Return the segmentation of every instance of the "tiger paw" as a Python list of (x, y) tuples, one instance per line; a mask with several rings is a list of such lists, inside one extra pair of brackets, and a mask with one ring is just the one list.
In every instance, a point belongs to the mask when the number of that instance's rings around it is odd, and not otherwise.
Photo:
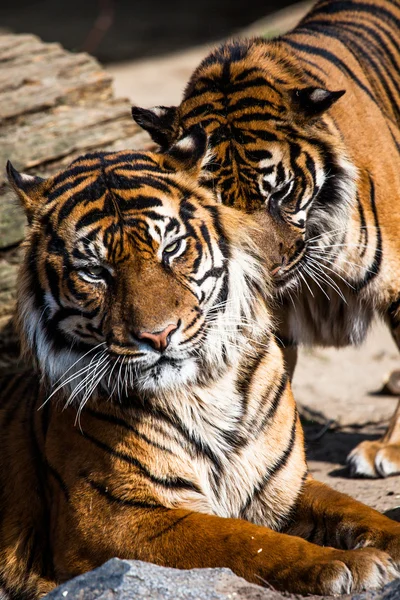
[(400, 473), (400, 445), (396, 444), (387, 444), (377, 441), (364, 441), (355, 448), (349, 455), (347, 459), (347, 463), (349, 467), (351, 476), (357, 476), (374, 478), (379, 477), (386, 477)]
[(314, 566), (317, 586), (317, 593), (337, 595), (346, 593), (359, 592), (366, 590), (378, 589), (400, 576), (400, 572), (394, 561), (386, 552), (373, 548), (361, 548), (356, 550), (342, 551), (332, 551), (332, 560), (322, 565)]
[(379, 521), (374, 524), (370, 523), (369, 528), (362, 533), (355, 540), (355, 548), (373, 548), (381, 550), (388, 554), (392, 559), (399, 569), (400, 567), (400, 523), (392, 520), (382, 515), (379, 515)]

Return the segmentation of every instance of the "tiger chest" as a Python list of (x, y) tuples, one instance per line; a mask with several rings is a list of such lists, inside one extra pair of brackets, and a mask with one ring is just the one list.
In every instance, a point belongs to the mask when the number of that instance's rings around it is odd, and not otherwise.
[(265, 485), (260, 493), (264, 477), (274, 463), (270, 461), (256, 444), (249, 444), (243, 452), (228, 452), (215, 461), (216, 456), (206, 459), (192, 456), (180, 457), (174, 465), (175, 473), (179, 480), (191, 481), (192, 487), (169, 489), (161, 489), (158, 485), (155, 492), (162, 504), (171, 508), (180, 508), (228, 518), (241, 518), (277, 529), (290, 512), (301, 488), (302, 463), (300, 459), (298, 468), (288, 482), (277, 479)]

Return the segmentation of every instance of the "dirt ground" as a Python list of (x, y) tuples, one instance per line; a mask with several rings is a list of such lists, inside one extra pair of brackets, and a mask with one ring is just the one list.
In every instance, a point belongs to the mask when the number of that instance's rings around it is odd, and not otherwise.
[[(294, 379), (294, 390), (295, 396), (302, 409), (306, 425), (307, 446), (310, 468), (315, 477), (342, 491), (347, 493), (400, 521), (400, 476), (375, 480), (349, 478), (344, 465), (346, 456), (355, 445), (364, 440), (377, 438), (381, 435), (396, 406), (397, 398), (381, 393), (385, 378), (393, 368), (400, 368), (400, 356), (384, 324), (376, 323), (364, 344), (358, 348), (332, 349), (302, 349)], [(185, 84), (193, 70), (209, 50), (209, 46), (198, 46), (182, 52), (142, 60), (110, 65), (107, 70), (114, 76), (116, 95), (129, 97), (132, 103), (144, 106), (178, 104)], [(273, 34), (288, 29), (296, 23), (309, 6), (310, 2), (304, 2), (273, 15), (243, 31), (243, 35)]]

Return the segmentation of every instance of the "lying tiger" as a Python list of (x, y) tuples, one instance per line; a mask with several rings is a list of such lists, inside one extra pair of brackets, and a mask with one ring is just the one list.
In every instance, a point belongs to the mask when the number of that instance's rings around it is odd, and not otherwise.
[(67, 579), (98, 566), (111, 557), (139, 559), (178, 568), (225, 566), (252, 582), (301, 593), (337, 594), (381, 586), (400, 574), (400, 525), (371, 509), (311, 479), (307, 473), (302, 430), (281, 351), (273, 334), (269, 310), (269, 242), (252, 218), (215, 202), (210, 191), (195, 182), (205, 157), (206, 135), (197, 129), (164, 154), (137, 152), (95, 153), (76, 160), (65, 171), (47, 180), (19, 173), (8, 164), (9, 179), (24, 206), (30, 224), (19, 281), (17, 318), (24, 346), (38, 366), (34, 374), (6, 378), (1, 382), (0, 517), (0, 582), (13, 599), (35, 599)]
[[(278, 237), (279, 258), (272, 269), (282, 302), (280, 336), (286, 347), (286, 357), (290, 371), (294, 369), (298, 344), (338, 346), (362, 343), (374, 315), (383, 316), (400, 348), (400, 174), (399, 161), (400, 139), (400, 0), (321, 0), (293, 31), (274, 40), (257, 39), (228, 42), (212, 52), (195, 71), (188, 84), (179, 108), (133, 109), (133, 117), (165, 150), (194, 125), (202, 125), (208, 133), (214, 158), (202, 175), (218, 192), (222, 203), (250, 212), (265, 207), (274, 220), (272, 226)], [(380, 441), (365, 441), (352, 451), (349, 462), (353, 474), (374, 477), (400, 473), (400, 403), (385, 435)]]

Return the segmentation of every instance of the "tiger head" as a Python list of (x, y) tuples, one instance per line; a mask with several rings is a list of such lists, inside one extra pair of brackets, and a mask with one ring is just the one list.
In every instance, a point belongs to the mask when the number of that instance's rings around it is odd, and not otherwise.
[(18, 293), (18, 314), (22, 340), (46, 379), (55, 390), (69, 385), (69, 400), (87, 398), (102, 389), (108, 394), (129, 397), (130, 391), (153, 394), (211, 381), (231, 365), (250, 337), (257, 338), (269, 328), (269, 317), (266, 307), (269, 281), (253, 236), (258, 235), (256, 226), (251, 219), (216, 203), (209, 191), (195, 182), (206, 151), (206, 135), (198, 129), (181, 140), (166, 154), (130, 151), (89, 154), (76, 160), (62, 172), (47, 179), (19, 173), (8, 163), (9, 180), (25, 208), (29, 223)]
[(349, 160), (339, 133), (327, 110), (343, 96), (344, 91), (331, 91), (317, 87), (310, 87), (295, 60), (278, 42), (254, 39), (226, 43), (211, 53), (194, 72), (187, 87), (180, 107), (132, 108), (133, 119), (165, 150), (194, 126), (202, 125), (206, 131), (214, 158), (203, 171), (202, 176), (218, 193), (220, 201), (227, 205), (249, 212), (262, 209), (270, 214), (280, 242), (280, 259), (273, 270), (277, 282), (283, 285), (290, 279), (306, 253), (308, 241), (312, 238), (322, 245), (322, 234), (343, 228), (355, 191), (356, 170)]

